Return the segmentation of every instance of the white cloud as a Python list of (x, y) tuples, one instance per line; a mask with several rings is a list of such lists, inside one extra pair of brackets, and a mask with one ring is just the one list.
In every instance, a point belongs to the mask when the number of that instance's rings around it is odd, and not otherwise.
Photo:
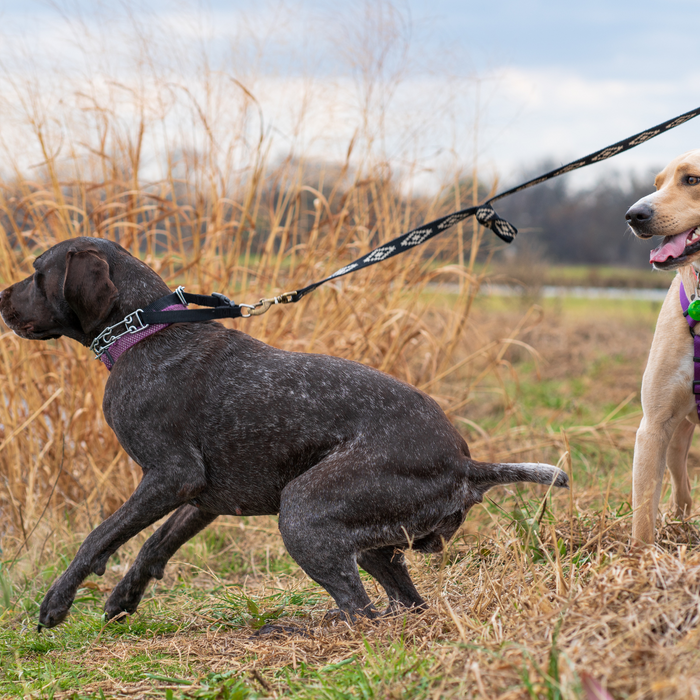
[[(497, 163), (501, 172), (512, 172), (522, 166), (549, 157), (559, 163), (564, 163), (611, 144), (700, 105), (700, 72), (674, 80), (623, 80), (587, 78), (569, 71), (508, 68), (501, 71), (500, 90), (486, 122), (495, 125), (509, 120), (516, 105), (520, 105), (519, 113), (491, 144), (486, 156)], [(642, 170), (664, 164), (677, 154), (696, 147), (700, 139), (700, 119), (681, 126), (603, 164), (570, 176), (580, 182), (595, 176), (603, 170), (636, 168)]]

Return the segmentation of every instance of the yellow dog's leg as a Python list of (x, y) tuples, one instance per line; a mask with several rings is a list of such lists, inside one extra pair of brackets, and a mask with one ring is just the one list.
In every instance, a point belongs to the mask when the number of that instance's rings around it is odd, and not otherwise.
[(671, 508), (675, 516), (681, 518), (687, 517), (690, 513), (692, 502), (689, 480), (687, 470), (687, 458), (695, 425), (686, 419), (680, 422), (670, 441), (666, 456), (666, 465), (671, 473), (672, 481), (672, 497)]
[(678, 421), (671, 426), (667, 424), (654, 424), (645, 415), (637, 432), (635, 444), (633, 467), (633, 517), (632, 540), (643, 543), (653, 543), (656, 516), (660, 497), (663, 475), (666, 464), (666, 454)]

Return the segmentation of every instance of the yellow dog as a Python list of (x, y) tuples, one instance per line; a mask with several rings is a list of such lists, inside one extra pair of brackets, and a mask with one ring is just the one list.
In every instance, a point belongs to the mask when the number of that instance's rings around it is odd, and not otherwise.
[(642, 383), (642, 400), (643, 416), (636, 438), (633, 466), (633, 540), (645, 543), (653, 542), (664, 468), (668, 467), (672, 481), (672, 510), (677, 517), (688, 517), (691, 507), (691, 493), (687, 470), (687, 457), (695, 426), (700, 422), (700, 363), (693, 362), (696, 355), (700, 361), (700, 337), (694, 341), (687, 313), (682, 309), (699, 297), (698, 271), (700, 267), (700, 149), (687, 153), (673, 160), (655, 179), (656, 192), (641, 199), (628, 210), (626, 218), (634, 234), (639, 238), (664, 237), (660, 245), (650, 252), (650, 261), (656, 269), (678, 269), (679, 273), (673, 281), (661, 309)]

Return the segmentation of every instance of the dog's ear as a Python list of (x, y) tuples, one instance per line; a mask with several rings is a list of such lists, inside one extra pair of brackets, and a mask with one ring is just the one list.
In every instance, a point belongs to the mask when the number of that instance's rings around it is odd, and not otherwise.
[(77, 316), (85, 333), (90, 333), (109, 315), (118, 296), (118, 291), (110, 279), (108, 262), (95, 250), (88, 250), (80, 251), (72, 250), (67, 252), (66, 261), (66, 268), (63, 289), (64, 297)]

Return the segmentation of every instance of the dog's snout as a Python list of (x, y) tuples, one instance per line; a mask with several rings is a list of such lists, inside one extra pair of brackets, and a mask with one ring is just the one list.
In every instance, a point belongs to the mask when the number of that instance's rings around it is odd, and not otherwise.
[(632, 225), (639, 224), (647, 224), (653, 215), (653, 209), (651, 205), (645, 202), (638, 202), (629, 209), (626, 213), (625, 218), (628, 223)]

